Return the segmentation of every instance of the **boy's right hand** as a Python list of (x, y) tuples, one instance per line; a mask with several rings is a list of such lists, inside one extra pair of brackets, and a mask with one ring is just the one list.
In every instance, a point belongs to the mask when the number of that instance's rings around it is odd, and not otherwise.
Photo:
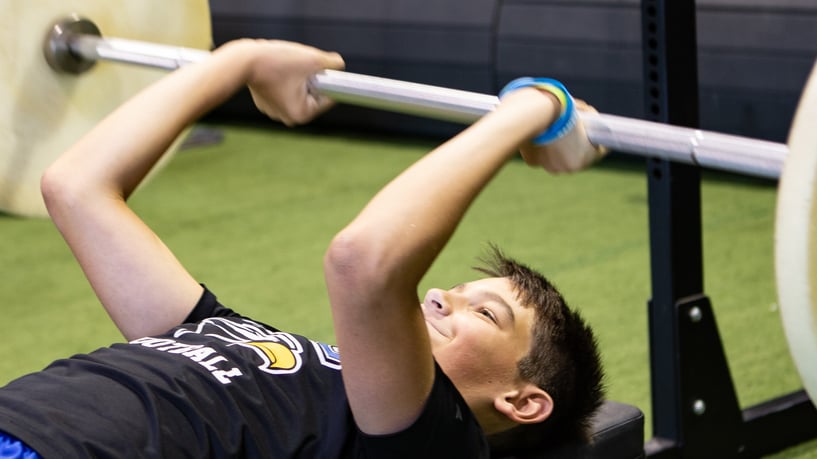
[(243, 47), (244, 52), (250, 53), (250, 63), (247, 84), (257, 108), (271, 118), (280, 121), (289, 126), (308, 122), (332, 106), (332, 100), (309, 89), (308, 81), (311, 76), (326, 69), (341, 70), (346, 66), (339, 53), (323, 51), (313, 47), (297, 43), (275, 40), (262, 40), (244, 39), (228, 44), (229, 47)]
[[(602, 146), (596, 146), (590, 143), (580, 117), (574, 128), (564, 136), (554, 141), (544, 145), (538, 145), (528, 142), (520, 146), (520, 153), (527, 164), (533, 167), (539, 166), (554, 174), (569, 173), (578, 171), (588, 167), (607, 154), (608, 150)], [(595, 109), (583, 101), (574, 99), (576, 109), (585, 112), (596, 113)]]

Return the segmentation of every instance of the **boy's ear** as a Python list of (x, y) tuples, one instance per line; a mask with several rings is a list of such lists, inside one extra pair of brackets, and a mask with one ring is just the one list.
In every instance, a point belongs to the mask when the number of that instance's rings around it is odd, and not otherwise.
[(553, 409), (553, 401), (550, 395), (542, 389), (529, 383), (515, 390), (507, 392), (497, 397), (494, 401), (495, 408), (501, 413), (517, 424), (529, 424), (542, 422), (549, 417)]

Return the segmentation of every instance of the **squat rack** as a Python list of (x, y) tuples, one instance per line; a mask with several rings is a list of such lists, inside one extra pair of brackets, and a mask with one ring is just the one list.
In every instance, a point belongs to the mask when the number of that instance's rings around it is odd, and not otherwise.
[[(759, 457), (817, 437), (817, 410), (803, 389), (744, 409), (739, 406), (711, 304), (703, 289), (703, 267), (699, 167), (651, 157), (647, 162), (651, 275), (652, 298), (648, 302), (653, 437), (645, 444), (646, 456), (652, 458), (709, 457)], [(698, 94), (696, 10), (695, 0), (641, 0), (645, 110), (649, 120), (693, 128), (698, 126)]]

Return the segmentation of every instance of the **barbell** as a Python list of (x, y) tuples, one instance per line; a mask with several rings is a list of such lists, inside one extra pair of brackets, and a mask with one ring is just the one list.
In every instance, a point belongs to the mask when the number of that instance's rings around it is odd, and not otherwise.
[[(7, 17), (14, 20), (4, 31), (12, 35), (0, 41), (0, 55), (10, 73), (5, 74), (0, 94), (7, 103), (0, 121), (0, 210), (19, 215), (45, 215), (38, 184), (43, 169), (113, 108), (168, 71), (208, 58), (212, 44), (207, 0), (168, 2), (157, 0), (118, 3), (116, 12), (104, 0), (38, 0), (37, 5), (13, 0), (0, 0)], [(787, 144), (772, 142), (604, 114), (581, 114), (590, 142), (618, 151), (761, 177), (779, 179), (775, 233), (776, 278), (783, 325), (792, 355), (810, 399), (817, 400), (817, 209), (814, 196), (817, 189), (817, 65), (803, 91)], [(494, 109), (499, 102), (496, 96), (332, 70), (312, 76), (309, 85), (338, 102), (468, 124)], [(116, 31), (129, 38), (103, 37), (99, 27)], [(138, 68), (113, 65), (96, 65), (101, 61), (137, 64)], [(143, 23), (151, 23), (150, 31), (139, 29)]]
[[(606, 146), (610, 149), (767, 178), (778, 178), (788, 149), (784, 144), (604, 114), (582, 114), (588, 137), (593, 144)], [(310, 86), (338, 102), (465, 124), (470, 124), (496, 107), (500, 101), (497, 96), (334, 70), (327, 70), (311, 77)], [(83, 73), (100, 60), (114, 61), (169, 70), (202, 60), (210, 56), (207, 51), (142, 42), (118, 38), (105, 38), (90, 20), (73, 15), (56, 23), (47, 37), (44, 46), (46, 60), (56, 72)]]

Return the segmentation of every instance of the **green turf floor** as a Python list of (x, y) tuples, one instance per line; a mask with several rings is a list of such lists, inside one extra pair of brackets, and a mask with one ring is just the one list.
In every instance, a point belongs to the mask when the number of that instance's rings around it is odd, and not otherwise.
[[(320, 134), (308, 129), (290, 130), (227, 126), (208, 126), (224, 134), (224, 143), (180, 151), (167, 166), (130, 201), (198, 279), (207, 284), (224, 302), (246, 314), (288, 330), (331, 341), (332, 334), (321, 270), (322, 255), (332, 235), (351, 219), (378, 187), (435, 145), (433, 141)], [(449, 286), (474, 276), (470, 268), (489, 240), (547, 274), (597, 329), (607, 370), (610, 398), (642, 407), (651, 423), (646, 304), (650, 294), (646, 184), (643, 162), (613, 158), (582, 174), (554, 177), (527, 167), (519, 160), (508, 165), (475, 204), (444, 253), (423, 282), (422, 287)], [(775, 184), (706, 171), (702, 188), (706, 294), (712, 299), (741, 406), (748, 406), (801, 388), (781, 331), (774, 288), (772, 260)], [(121, 338), (105, 316), (59, 236), (47, 220), (0, 216), (3, 320), (0, 324), (0, 383), (42, 367), (56, 358), (90, 350)], [(795, 458), (815, 457), (816, 442), (777, 455)]]

